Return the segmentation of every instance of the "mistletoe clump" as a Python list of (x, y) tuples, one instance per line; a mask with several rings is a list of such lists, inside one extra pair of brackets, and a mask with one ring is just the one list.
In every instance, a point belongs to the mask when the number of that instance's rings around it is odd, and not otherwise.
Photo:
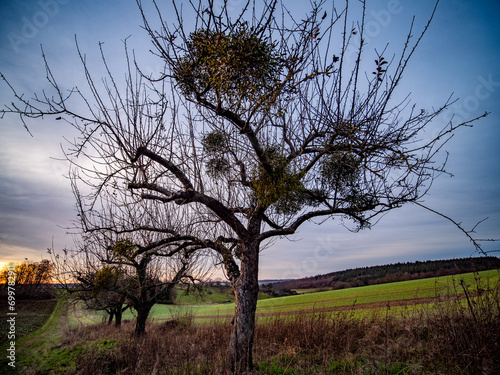
[(115, 245), (111, 249), (114, 255), (120, 258), (123, 258), (129, 260), (134, 259), (137, 254), (137, 247), (133, 242), (128, 239), (122, 239), (117, 241)]
[(230, 164), (226, 157), (226, 154), (229, 147), (228, 136), (222, 132), (214, 131), (206, 134), (203, 138), (201, 142), (203, 146), (203, 151), (208, 155), (208, 160), (205, 164), (207, 172), (209, 175), (215, 178), (226, 175), (230, 169)]
[(304, 187), (301, 181), (302, 175), (294, 172), (288, 161), (279, 151), (278, 147), (268, 147), (265, 152), (265, 158), (269, 161), (270, 167), (270, 171), (260, 166), (254, 174), (254, 178), (252, 182), (253, 191), (257, 199), (266, 207), (273, 205), (278, 212), (289, 213), (298, 211), (303, 203)]
[(275, 44), (268, 41), (244, 23), (227, 33), (204, 29), (200, 29), (190, 34), (186, 46), (186, 53), (178, 62), (174, 68), (174, 77), (185, 95), (196, 98), (205, 97), (219, 101), (224, 100), (229, 103), (233, 100), (254, 99), (265, 93), (270, 86), (278, 79), (280, 72), (280, 59), (275, 50)]
[(120, 275), (119, 271), (116, 267), (107, 265), (103, 267), (96, 273), (94, 281), (95, 288), (93, 289), (94, 294), (97, 294), (104, 290), (114, 287), (118, 280)]

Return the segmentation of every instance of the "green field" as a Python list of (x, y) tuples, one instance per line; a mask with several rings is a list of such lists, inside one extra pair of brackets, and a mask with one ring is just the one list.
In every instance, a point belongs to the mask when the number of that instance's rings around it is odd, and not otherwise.
[[(25, 336), (35, 331), (43, 325), (54, 309), (57, 303), (57, 300), (39, 300), (35, 301), (27, 300), (18, 300), (16, 303), (16, 310), (18, 317), (16, 320), (16, 334), (19, 336)], [(3, 323), (0, 327), (0, 345), (9, 340), (8, 339), (8, 332), (9, 326)], [(2, 301), (0, 308), (1, 317), (7, 317), (8, 310), (8, 306), (5, 301)]]
[[(492, 285), (499, 281), (500, 270), (483, 271), (483, 272), (391, 283), (338, 290), (302, 294), (298, 295), (264, 299), (259, 300), (257, 306), (257, 318), (280, 315), (296, 315), (308, 313), (344, 310), (357, 310), (364, 311), (389, 307), (396, 311), (402, 306), (412, 306), (418, 304), (427, 304), (446, 299), (448, 295), (464, 294), (461, 284), (462, 279), (471, 292), (475, 291), (479, 283)], [(226, 320), (232, 317), (234, 310), (234, 303), (215, 303), (207, 298), (202, 300), (186, 296), (181, 305), (155, 305), (150, 315), (151, 321), (156, 322), (188, 316), (198, 321), (204, 321), (218, 319)], [(80, 310), (70, 317), (70, 326), (102, 321), (102, 315)], [(231, 298), (223, 294), (214, 296), (223, 302)], [(124, 319), (134, 319), (132, 312), (128, 311), (124, 314)], [(190, 301), (197, 302), (192, 304), (187, 303)]]
[[(442, 369), (458, 369), (472, 367), (466, 374), (479, 373), (474, 369), (482, 367), (482, 361), (495, 357), (495, 343), (498, 339), (498, 293), (500, 270), (482, 272), (331, 291), (306, 293), (300, 295), (262, 299), (258, 301), (255, 350), (256, 365), (262, 374), (371, 373), (442, 373)], [(155, 305), (151, 315), (151, 322), (160, 323), (165, 320), (188, 317), (173, 329), (169, 325), (149, 327), (147, 339), (131, 340), (135, 322), (126, 323), (119, 329), (107, 324), (91, 326), (102, 321), (103, 314), (83, 309), (61, 295), (59, 302), (42, 327), (33, 333), (16, 339), (16, 371), (8, 366), (7, 356), (0, 358), (0, 372), (8, 374), (41, 374), (45, 375), (88, 374), (130, 373), (130, 369), (136, 369), (138, 374), (154, 373), (160, 365), (176, 374), (210, 374), (224, 363), (230, 333), (229, 324), (217, 324), (229, 320), (235, 310), (228, 289), (219, 288), (199, 297), (187, 294), (178, 296), (179, 305)], [(29, 305), (35, 314), (40, 314), (40, 304), (27, 304), (23, 316), (27, 317)], [(133, 315), (128, 311), (124, 319), (134, 319)], [(470, 299), (461, 298), (464, 294), (463, 284)], [(5, 353), (9, 344), (4, 343), (0, 347)], [(186, 361), (193, 361), (195, 367), (191, 368)], [(329, 314), (340, 309), (347, 312)], [(292, 319), (273, 319), (277, 316)], [(206, 369), (198, 372), (192, 368)]]

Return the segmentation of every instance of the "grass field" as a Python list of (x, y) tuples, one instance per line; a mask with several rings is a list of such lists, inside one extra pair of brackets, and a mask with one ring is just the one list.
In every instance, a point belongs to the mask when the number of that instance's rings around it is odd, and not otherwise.
[[(500, 366), (496, 357), (500, 348), (498, 311), (500, 304), (499, 282), (500, 270), (432, 279), (427, 279), (259, 300), (254, 350), (255, 363), (259, 374), (443, 374), (468, 374), (485, 373)], [(0, 362), (0, 373), (29, 375), (180, 374), (226, 374), (227, 349), (232, 327), (227, 321), (234, 311), (234, 303), (228, 303), (228, 292), (220, 288), (199, 299), (189, 295), (179, 296), (184, 304), (173, 306), (159, 305), (154, 308), (151, 323), (147, 327), (148, 334), (142, 338), (133, 338), (134, 321), (125, 322), (120, 329), (104, 323), (93, 325), (102, 320), (102, 315), (84, 310), (62, 299), (42, 327), (32, 334), (17, 340), (16, 369), (8, 368), (4, 357)], [(185, 315), (189, 317), (172, 326), (160, 322)], [(464, 283), (470, 299), (462, 299)]]
[[(35, 301), (27, 300), (18, 300), (16, 303), (16, 310), (18, 317), (16, 320), (16, 336), (25, 336), (32, 333), (38, 329), (43, 325), (54, 309), (57, 303), (57, 300), (39, 300)], [(0, 327), (0, 345), (7, 341), (8, 341), (8, 332), (9, 326), (3, 323)], [(7, 301), (1, 301), (0, 313), (2, 317), (7, 317)]]
[[(426, 304), (446, 299), (448, 295), (463, 294), (461, 280), (473, 293), (476, 289), (479, 280), (492, 285), (498, 281), (500, 276), (500, 270), (491, 270), (477, 273), (470, 273), (459, 275), (375, 285), (346, 289), (303, 294), (291, 296), (263, 299), (259, 300), (257, 306), (257, 318), (261, 319), (266, 317), (280, 315), (295, 315), (319, 312), (329, 312), (351, 310), (356, 310), (360, 313), (377, 309), (389, 307), (395, 312), (402, 307), (406, 309), (417, 304)], [(234, 303), (215, 303), (209, 300), (206, 296), (201, 300), (192, 296), (184, 296), (181, 305), (155, 305), (150, 315), (151, 321), (158, 322), (187, 316), (200, 322), (217, 319), (222, 320), (229, 320), (234, 314)], [(101, 322), (102, 314), (80, 310), (75, 310), (76, 314), (70, 317), (70, 326)], [(223, 302), (235, 299), (226, 294), (213, 291), (209, 298), (215, 298)], [(132, 312), (128, 311), (124, 314), (124, 319), (134, 319)]]

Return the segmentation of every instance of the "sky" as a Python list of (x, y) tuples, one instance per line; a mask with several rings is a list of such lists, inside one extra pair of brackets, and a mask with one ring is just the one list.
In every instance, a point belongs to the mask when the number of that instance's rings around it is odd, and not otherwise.
[[(500, 111), (500, 3), (496, 0), (441, 0), (434, 20), (409, 66), (399, 90), (402, 96), (408, 93), (419, 108), (439, 107), (452, 93), (457, 102), (439, 118), (430, 132), (445, 125), (452, 118), (466, 120), (491, 112), (472, 128), (462, 128), (445, 147), (450, 156), (447, 168), (455, 177), (441, 176), (434, 183), (424, 203), (461, 223), (465, 229), (472, 229), (477, 222), (486, 218), (475, 230), (474, 237), (484, 239), (500, 239)], [(41, 45), (58, 80), (69, 88), (82, 82), (83, 74), (75, 46), (75, 34), (92, 70), (97, 73), (101, 69), (98, 44), (103, 41), (109, 64), (118, 72), (123, 68), (123, 39), (135, 50), (144, 71), (159, 72), (162, 64), (149, 53), (150, 41), (141, 26), (141, 18), (134, 0), (12, 0), (0, 2), (0, 70), (18, 90), (30, 96), (46, 87), (45, 70), (41, 56)], [(61, 145), (76, 135), (67, 125), (49, 118), (28, 123), (32, 136), (23, 127), (18, 117), (6, 115), (0, 122), (0, 264), (26, 259), (37, 261), (47, 256), (47, 248), (61, 249), (73, 246), (73, 240), (67, 229), (77, 217), (70, 182), (63, 176), (69, 167), (62, 160)], [(293, 237), (276, 241), (261, 253), (260, 279), (279, 279), (303, 277), (351, 268), (399, 262), (446, 259), (479, 255), (468, 238), (450, 222), (417, 206), (405, 206), (384, 216), (372, 228), (356, 233), (350, 232), (339, 219), (320, 224), (308, 223)], [(378, 0), (369, 2), (366, 15), (367, 52), (389, 43), (389, 51), (397, 51), (402, 45), (414, 14), (418, 31), (424, 25), (433, 8), (433, 1), (399, 0)], [(7, 86), (0, 81), (0, 105), (11, 103), (12, 96)], [(483, 249), (499, 257), (500, 242), (483, 242)], [(286, 0), (285, 4), (296, 11), (306, 9), (303, 1)], [(243, 0), (230, 1), (230, 10), (237, 12)], [(165, 2), (165, 13), (172, 13), (170, 2)]]

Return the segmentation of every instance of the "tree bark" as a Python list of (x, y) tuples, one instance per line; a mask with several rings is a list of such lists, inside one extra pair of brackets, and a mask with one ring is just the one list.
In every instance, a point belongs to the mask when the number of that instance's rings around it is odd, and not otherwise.
[(235, 295), (235, 314), (233, 323), (234, 325), (229, 350), (231, 369), (234, 374), (247, 374), (251, 373), (253, 368), (252, 355), (255, 321), (255, 314), (259, 287), (258, 286), (258, 263), (259, 247), (258, 243), (252, 243), (244, 246), (241, 264), (241, 270), (240, 275), (237, 280), (233, 281), (232, 285)]
[(108, 324), (110, 325), (112, 323), (114, 315), (114, 311), (111, 309), (110, 313), (109, 311)]
[(145, 334), (146, 332), (146, 324), (150, 309), (142, 308), (137, 310), (137, 314), (135, 331), (135, 335), (137, 336), (141, 336)]
[(115, 326), (117, 327), (121, 327), (122, 316), (122, 312), (121, 307), (122, 306), (118, 307), (115, 313)]

